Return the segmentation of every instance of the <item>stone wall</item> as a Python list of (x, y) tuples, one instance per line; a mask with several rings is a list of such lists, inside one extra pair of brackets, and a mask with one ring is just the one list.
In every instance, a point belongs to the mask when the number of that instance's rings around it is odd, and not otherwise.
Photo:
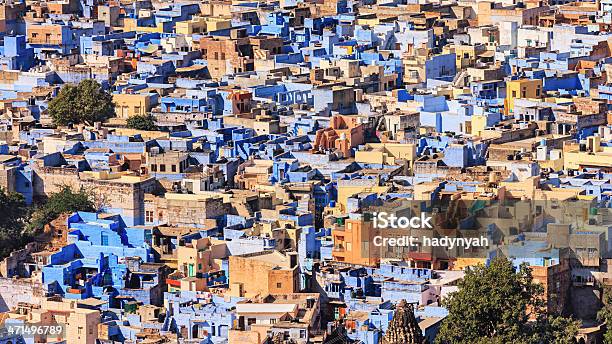
[(36, 282), (29, 279), (0, 278), (0, 312), (5, 312), (16, 308), (19, 302), (36, 304), (40, 304), (46, 293), (45, 289), (42, 283)]

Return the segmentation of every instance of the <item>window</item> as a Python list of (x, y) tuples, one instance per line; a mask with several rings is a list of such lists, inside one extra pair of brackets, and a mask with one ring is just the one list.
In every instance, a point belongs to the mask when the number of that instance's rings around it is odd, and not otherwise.
[(171, 165), (171, 170), (172, 172), (176, 172), (176, 165), (172, 164), (174, 165)]
[(277, 288), (282, 288), (282, 282), (281, 284), (280, 282), (276, 284)]
[(154, 221), (153, 217), (154, 215), (153, 211), (145, 211), (145, 222), (150, 223)]
[(166, 167), (165, 164), (160, 164), (160, 172), (164, 172), (166, 171)]
[(152, 172), (156, 172), (157, 170), (157, 166), (156, 164), (152, 164), (151, 166), (151, 170)]
[(101, 246), (108, 246), (109, 244), (109, 242), (108, 235), (104, 233), (102, 233), (101, 236)]
[(198, 265), (198, 270), (202, 270), (202, 265), (200, 262)]
[(248, 318), (247, 321), (247, 325), (251, 325), (256, 323), (256, 319), (254, 318)]

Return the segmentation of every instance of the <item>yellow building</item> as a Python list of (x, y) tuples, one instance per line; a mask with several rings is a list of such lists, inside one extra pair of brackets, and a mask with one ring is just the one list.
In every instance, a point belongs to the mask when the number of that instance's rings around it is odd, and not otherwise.
[(115, 111), (118, 117), (124, 119), (137, 115), (145, 115), (150, 112), (155, 102), (153, 96), (150, 94), (113, 94), (113, 101), (115, 105)]
[(169, 138), (171, 134), (167, 133), (158, 131), (147, 131), (128, 128), (114, 128), (114, 134), (119, 135), (126, 136), (130, 136), (139, 135), (145, 140), (149, 140), (163, 138)]
[(164, 24), (162, 23), (157, 23), (157, 25), (153, 27), (138, 26), (136, 18), (124, 18), (124, 24), (123, 28), (125, 32), (132, 31), (140, 32), (157, 33), (163, 33), (164, 31)]
[(196, 16), (189, 20), (182, 21), (176, 23), (176, 33), (184, 35), (191, 35), (195, 33), (202, 33), (231, 28), (231, 20), (226, 18), (208, 17), (202, 17)]
[(579, 169), (593, 167), (601, 168), (612, 172), (612, 147), (605, 146), (601, 146), (601, 137), (597, 136), (592, 136), (587, 138), (587, 142), (586, 146), (582, 151), (579, 144), (575, 142), (565, 142), (563, 149), (563, 153), (564, 169)]
[(193, 17), (192, 19), (183, 21), (177, 22), (175, 27), (176, 29), (176, 33), (180, 35), (190, 35), (196, 33), (201, 33), (206, 32), (206, 18), (200, 17)]
[(379, 18), (376, 16), (368, 16), (366, 17), (357, 19), (357, 25), (362, 25), (374, 27), (380, 23), (380, 18)]
[(455, 53), (456, 57), (456, 66), (457, 70), (472, 67), (476, 64), (477, 58), (486, 51), (486, 46), (482, 45), (451, 45), (443, 49), (443, 53)]
[(363, 150), (357, 151), (355, 154), (355, 161), (357, 162), (375, 164), (392, 165), (396, 165), (397, 160), (406, 160), (411, 167), (416, 157), (416, 144), (392, 143), (368, 143)]
[(9, 318), (21, 319), (30, 323), (36, 323), (45, 326), (54, 326), (59, 325), (63, 326), (64, 330), (60, 337), (55, 338), (51, 335), (35, 337), (36, 342), (50, 342), (61, 341), (63, 336), (66, 344), (95, 344), (98, 337), (98, 326), (101, 321), (100, 311), (85, 307), (93, 305), (99, 305), (102, 301), (93, 299), (79, 300), (75, 300), (63, 299), (59, 297), (50, 297), (41, 301), (40, 308), (30, 308), (25, 310), (25, 312), (16, 312), (7, 313)]
[(473, 267), (480, 265), (485, 265), (487, 259), (485, 258), (481, 258), (461, 257), (457, 257), (455, 261), (453, 263), (451, 267), (451, 270), (456, 271), (462, 271), (466, 269), (466, 268)]
[(541, 169), (550, 169), (554, 171), (558, 171), (564, 169), (564, 164), (563, 153), (561, 149), (554, 149), (544, 156), (545, 159), (540, 159), (543, 157), (537, 156), (536, 159)]
[(476, 136), (480, 136), (482, 132), (486, 129), (487, 125), (487, 116), (481, 115), (473, 115), (471, 119), (471, 134)]
[(542, 79), (520, 79), (518, 80), (511, 80), (506, 83), (507, 91), (506, 89), (505, 110), (506, 114), (510, 114), (513, 113), (514, 107), (514, 103), (515, 99), (526, 99), (541, 98), (543, 94), (542, 89)]
[(208, 17), (206, 22), (208, 31), (215, 31), (220, 30), (227, 29), (231, 28), (231, 19), (224, 18)]

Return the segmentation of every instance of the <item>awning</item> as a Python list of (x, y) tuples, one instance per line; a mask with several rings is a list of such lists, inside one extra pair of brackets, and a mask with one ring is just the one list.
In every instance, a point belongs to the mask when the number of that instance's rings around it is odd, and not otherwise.
[(151, 44), (144, 47), (138, 48), (138, 50), (144, 53), (151, 54), (155, 53), (158, 49), (158, 46), (153, 44)]
[(176, 68), (175, 71), (176, 73), (193, 72), (202, 70), (206, 68), (206, 66), (202, 65), (191, 65), (193, 66), (182, 67)]
[(490, 50), (488, 50), (478, 55), (479, 57), (490, 58), (494, 57), (495, 56), (495, 52)]

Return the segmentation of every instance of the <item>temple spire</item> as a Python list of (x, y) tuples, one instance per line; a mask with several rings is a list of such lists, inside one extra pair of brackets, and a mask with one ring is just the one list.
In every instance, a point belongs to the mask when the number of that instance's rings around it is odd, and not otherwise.
[(414, 314), (414, 306), (408, 303), (404, 300), (402, 300), (397, 304), (394, 316), (389, 325), (385, 335), (380, 344), (424, 344), (424, 339), (422, 333)]

